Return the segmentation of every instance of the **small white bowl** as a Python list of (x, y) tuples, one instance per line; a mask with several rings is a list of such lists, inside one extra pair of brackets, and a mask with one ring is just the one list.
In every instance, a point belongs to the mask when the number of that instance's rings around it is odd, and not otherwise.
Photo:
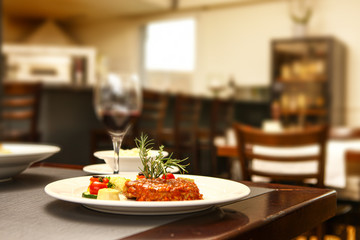
[[(142, 167), (142, 163), (139, 156), (130, 156), (120, 155), (120, 159), (119, 170), (121, 172), (139, 172), (141, 167)], [(105, 163), (111, 167), (113, 170), (114, 168), (114, 151), (112, 150), (107, 150), (105, 151), (98, 151), (94, 153), (94, 156), (105, 161)], [(159, 152), (156, 150), (151, 150), (150, 152), (150, 156), (154, 156), (158, 155)], [(163, 155), (166, 156), (168, 155), (168, 152), (164, 151), (163, 150)]]

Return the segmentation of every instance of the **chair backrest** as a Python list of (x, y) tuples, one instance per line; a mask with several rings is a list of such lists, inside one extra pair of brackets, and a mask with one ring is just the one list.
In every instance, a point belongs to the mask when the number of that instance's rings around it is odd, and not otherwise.
[(172, 109), (169, 109), (171, 114), (173, 123), (171, 127), (164, 129), (160, 142), (166, 147), (164, 148), (173, 153), (175, 158), (182, 158), (184, 154), (184, 150), (190, 150), (193, 152), (191, 158), (197, 158), (195, 151), (197, 150), (192, 151), (196, 146), (195, 142), (197, 134), (199, 121), (201, 112), (202, 103), (200, 99), (196, 97), (182, 94), (176, 94), (174, 100), (174, 104)]
[(232, 126), (232, 124), (234, 116), (234, 106), (233, 101), (229, 100), (221, 99), (215, 99), (212, 101), (211, 108), (211, 113), (210, 128), (211, 134), (213, 137), (218, 136), (224, 136), (227, 129)]
[(194, 96), (185, 95), (181, 94), (178, 94), (175, 99), (174, 127), (175, 137), (179, 145), (183, 139), (184, 136), (190, 138), (186, 140), (194, 140), (198, 129), (201, 111), (202, 105), (201, 99)]
[(234, 103), (232, 100), (216, 98), (212, 100), (211, 105), (210, 125), (209, 128), (209, 136), (208, 146), (211, 152), (211, 158), (212, 172), (213, 176), (217, 176), (218, 162), (217, 155), (216, 153), (215, 138), (220, 136), (221, 137), (226, 136), (226, 131), (233, 126), (232, 125), (234, 118)]
[(173, 153), (176, 158), (182, 159), (187, 157), (188, 158), (187, 162), (190, 163), (189, 171), (194, 174), (198, 174), (200, 170), (200, 162), (197, 143), (198, 130), (200, 118), (202, 107), (202, 103), (201, 99), (195, 96), (186, 95), (182, 94), (178, 94), (175, 98), (173, 139), (174, 143)]
[[(244, 180), (252, 180), (252, 176), (260, 176), (269, 178), (275, 181), (282, 181), (302, 184), (307, 180), (312, 179), (316, 179), (317, 181), (315, 185), (318, 187), (324, 187), (325, 158), (326, 152), (326, 144), (328, 132), (328, 128), (322, 125), (310, 127), (305, 129), (299, 130), (286, 131), (281, 133), (270, 133), (244, 125), (237, 123), (233, 124), (236, 133), (239, 157), (242, 169), (242, 172)], [(271, 172), (264, 170), (254, 169), (253, 164), (254, 158), (256, 162), (257, 160), (288, 163), (312, 161), (316, 161), (317, 167), (315, 172), (307, 173), (294, 173), (278, 171), (277, 173)], [(257, 146), (291, 149), (289, 150), (286, 155), (274, 152), (269, 153), (257, 152), (253, 149)], [(291, 148), (302, 147), (307, 147), (309, 146), (317, 146), (317, 151), (305, 152), (301, 155), (296, 151), (292, 151)]]
[(38, 129), (39, 112), (42, 89), (42, 83), (37, 82), (35, 83), (13, 82), (3, 82), (3, 88), (2, 105), (3, 103), (2, 114), (3, 126), (2, 133), (3, 140), (12, 141), (32, 141), (36, 142), (40, 140), (40, 135)]
[(161, 133), (164, 127), (165, 117), (166, 119), (166, 113), (168, 105), (168, 96), (164, 93), (156, 91), (145, 89), (143, 91), (143, 105), (142, 112), (140, 118), (136, 122), (134, 129), (134, 133), (135, 137), (139, 137), (142, 132), (146, 133), (150, 138), (150, 139), (154, 139), (156, 147), (160, 144), (159, 141)]

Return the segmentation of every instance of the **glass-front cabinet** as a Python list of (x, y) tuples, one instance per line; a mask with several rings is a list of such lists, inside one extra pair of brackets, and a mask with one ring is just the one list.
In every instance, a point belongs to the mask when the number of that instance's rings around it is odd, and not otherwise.
[(320, 38), (298, 38), (273, 40), (271, 45), (272, 51), (272, 103), (273, 117), (280, 118), (284, 125), (305, 125), (321, 123), (326, 123), (330, 125), (340, 125), (344, 123), (344, 102), (345, 78), (344, 72), (345, 66), (345, 48), (339, 41), (334, 38), (326, 37)]

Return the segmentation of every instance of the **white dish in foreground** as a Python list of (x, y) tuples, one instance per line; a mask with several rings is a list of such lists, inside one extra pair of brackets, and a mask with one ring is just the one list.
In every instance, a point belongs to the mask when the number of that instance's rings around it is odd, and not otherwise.
[[(45, 188), (45, 192), (49, 195), (57, 199), (82, 204), (86, 207), (98, 211), (111, 213), (137, 215), (162, 215), (186, 213), (201, 211), (216, 206), (223, 206), (237, 201), (246, 196), (250, 193), (250, 189), (245, 185), (234, 181), (223, 179), (210, 177), (190, 175), (175, 175), (176, 177), (180, 176), (194, 179), (201, 193), (203, 194), (204, 200), (178, 201), (157, 201), (149, 202), (129, 200), (123, 201), (117, 201), (101, 200), (82, 198), (82, 192), (86, 191), (89, 184), (89, 176), (64, 179), (48, 184)], [(121, 173), (118, 175), (131, 179), (136, 179), (136, 173)]]
[(6, 180), (14, 176), (19, 174), (23, 171), (27, 169), (30, 165), (36, 162), (43, 160), (60, 151), (60, 147), (49, 145), (35, 144), (21, 143), (2, 143), (3, 148), (10, 151), (10, 153), (0, 153), (0, 181)]
[[(91, 164), (93, 165), (88, 165), (84, 167), (83, 166), (83, 171), (92, 174), (113, 174), (113, 170), (112, 169), (109, 165), (105, 164)], [(179, 171), (180, 170), (176, 167), (172, 167), (174, 168), (170, 168), (168, 172), (174, 173), (178, 173)], [(139, 168), (138, 171), (140, 171)]]
[[(138, 171), (140, 166), (142, 166), (142, 163), (139, 156), (126, 156), (122, 155), (124, 156), (120, 156), (120, 163), (119, 168), (120, 172), (136, 172)], [(105, 163), (109, 165), (112, 169), (114, 165), (114, 151), (112, 150), (106, 150), (104, 151), (98, 151), (94, 153), (94, 156), (105, 161)], [(157, 156), (159, 151), (153, 150), (150, 151), (150, 156)], [(163, 155), (166, 156), (168, 155), (168, 152), (164, 151), (163, 150)]]

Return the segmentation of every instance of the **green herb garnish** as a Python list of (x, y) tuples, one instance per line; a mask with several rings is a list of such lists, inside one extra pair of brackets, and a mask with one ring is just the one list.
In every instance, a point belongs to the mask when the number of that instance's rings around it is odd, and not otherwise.
[(153, 179), (158, 178), (163, 175), (167, 173), (168, 168), (175, 167), (179, 168), (180, 173), (188, 172), (184, 168), (190, 164), (184, 165), (180, 163), (188, 159), (186, 158), (181, 160), (172, 158), (173, 152), (168, 157), (164, 157), (163, 151), (164, 145), (160, 145), (158, 155), (154, 156), (150, 156), (149, 151), (151, 150), (154, 143), (152, 139), (148, 139), (148, 136), (142, 133), (139, 140), (136, 137), (135, 142), (140, 151), (139, 154), (143, 167), (142, 170), (139, 166), (140, 171), (144, 174), (145, 178)]

